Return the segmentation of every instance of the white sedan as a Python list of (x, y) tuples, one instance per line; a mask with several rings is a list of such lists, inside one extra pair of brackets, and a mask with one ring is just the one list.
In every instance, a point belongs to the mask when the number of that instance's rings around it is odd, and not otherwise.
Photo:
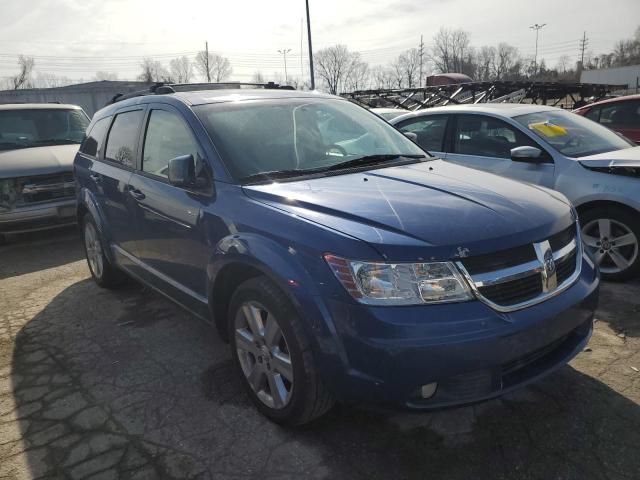
[(557, 190), (567, 196), (577, 208), (581, 221), (584, 242), (599, 265), (604, 278), (611, 280), (626, 280), (640, 272), (640, 147), (610, 130), (584, 117), (553, 107), (526, 104), (478, 104), (430, 108), (396, 117), (390, 122), (429, 152), (448, 161)]

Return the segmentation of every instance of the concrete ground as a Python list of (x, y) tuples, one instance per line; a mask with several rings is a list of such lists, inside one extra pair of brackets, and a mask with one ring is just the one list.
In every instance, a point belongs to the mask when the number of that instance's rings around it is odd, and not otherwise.
[(538, 384), (501, 399), (475, 406), (429, 414), (378, 414), (340, 405), (318, 422), (303, 428), (285, 429), (268, 422), (249, 404), (232, 370), (227, 348), (210, 328), (160, 296), (132, 282), (118, 292), (102, 290), (90, 280), (75, 230), (32, 235), (0, 248), (0, 479), (63, 478), (82, 479), (181, 479), (316, 478), (345, 479), (640, 479), (640, 282), (623, 285), (604, 285), (594, 335), (587, 349), (567, 367)]

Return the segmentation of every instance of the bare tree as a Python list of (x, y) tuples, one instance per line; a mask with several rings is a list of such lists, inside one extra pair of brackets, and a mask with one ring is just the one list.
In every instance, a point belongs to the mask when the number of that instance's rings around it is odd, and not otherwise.
[(97, 71), (94, 77), (96, 81), (114, 81), (118, 79), (118, 74), (114, 72), (101, 71)]
[(476, 74), (477, 80), (484, 81), (488, 81), (494, 78), (494, 74), (496, 62), (496, 48), (491, 46), (482, 46), (477, 55), (477, 69), (476, 67), (477, 75)]
[(377, 65), (371, 69), (370, 74), (372, 83), (374, 88), (379, 89), (390, 89), (394, 87), (394, 78), (392, 70), (388, 67)]
[(351, 91), (366, 89), (370, 79), (369, 72), (369, 65), (360, 59), (360, 55), (357, 53), (353, 53), (351, 65), (346, 78), (345, 85)]
[(42, 72), (37, 72), (32, 82), (32, 88), (48, 88), (59, 87), (72, 84), (73, 80), (68, 77), (64, 76), (60, 76), (52, 73)]
[(565, 54), (566, 55), (563, 55), (558, 58), (557, 65), (556, 69), (560, 72), (564, 73), (563, 74), (567, 72), (568, 68), (570, 68), (571, 61), (570, 56)]
[(255, 83), (260, 83), (258, 84), (266, 83), (265, 78), (261, 71), (255, 71), (252, 77), (252, 82)]
[(473, 64), (472, 53), (468, 33), (462, 30), (450, 30), (442, 27), (433, 39), (433, 46), (430, 57), (436, 68), (441, 73), (448, 73), (453, 72), (469, 74)]
[(18, 63), (20, 70), (18, 74), (12, 78), (13, 89), (15, 90), (23, 88), (29, 88), (32, 86), (31, 81), (31, 77), (33, 70), (35, 62), (33, 58), (28, 56), (20, 55), (18, 59)]
[(398, 73), (402, 76), (403, 80), (402, 83), (408, 88), (412, 88), (419, 85), (420, 52), (417, 48), (413, 48), (400, 55), (395, 63)]
[(147, 57), (143, 59), (142, 63), (140, 64), (142, 71), (138, 77), (139, 80), (147, 83), (166, 82), (172, 82), (173, 80), (171, 76), (160, 62)]
[(228, 79), (232, 73), (232, 67), (228, 58), (222, 56), (211, 52), (201, 51), (196, 55), (195, 62), (195, 66), (198, 71), (206, 81), (222, 82)]
[(361, 61), (359, 54), (353, 53), (344, 45), (337, 45), (319, 50), (314, 56), (316, 73), (325, 84), (325, 86), (330, 93), (336, 94), (343, 90), (346, 86), (345, 84), (352, 73), (354, 69), (354, 65)]
[[(496, 55), (496, 60), (494, 70), (495, 79), (500, 80), (507, 79), (508, 76), (513, 76), (514, 72), (514, 68), (520, 61), (520, 56), (517, 48), (510, 45), (504, 42), (498, 44)], [(511, 77), (508, 79), (516, 79)], [(520, 70), (519, 65), (517, 70)]]
[(400, 62), (399, 58), (392, 62), (391, 67), (391, 73), (393, 81), (394, 88), (402, 88), (405, 86), (405, 82), (404, 71), (402, 63)]
[(169, 64), (169, 68), (171, 76), (175, 82), (180, 83), (189, 83), (193, 75), (193, 69), (192, 64), (190, 60), (187, 56), (183, 56), (171, 60)]

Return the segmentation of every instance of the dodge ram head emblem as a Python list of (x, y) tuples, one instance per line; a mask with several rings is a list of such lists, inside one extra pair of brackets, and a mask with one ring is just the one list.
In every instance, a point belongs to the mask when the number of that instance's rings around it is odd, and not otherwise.
[(548, 276), (555, 273), (556, 269), (556, 265), (553, 257), (553, 253), (550, 248), (549, 251), (548, 249), (544, 254), (544, 268)]
[(555, 290), (557, 286), (557, 271), (552, 249), (548, 241), (542, 241), (544, 242), (534, 244), (534, 247), (538, 261), (541, 263), (542, 270), (541, 272), (542, 288), (543, 292), (547, 292)]

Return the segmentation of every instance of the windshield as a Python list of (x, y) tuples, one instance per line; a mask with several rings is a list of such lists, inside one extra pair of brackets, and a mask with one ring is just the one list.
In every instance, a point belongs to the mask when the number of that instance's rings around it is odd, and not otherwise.
[(375, 113), (376, 113), (383, 118), (388, 121), (405, 114), (410, 112), (406, 110), (402, 110), (398, 109), (399, 110), (385, 111), (381, 111), (371, 110)]
[(243, 180), (270, 172), (285, 172), (302, 175), (312, 170), (335, 169), (339, 164), (369, 159), (381, 163), (394, 161), (400, 156), (426, 156), (424, 151), (380, 118), (358, 106), (343, 100), (296, 98), (253, 101), (244, 101), (205, 105), (195, 108), (234, 178)]
[(612, 131), (588, 119), (573, 113), (559, 110), (545, 111), (513, 117), (514, 119), (536, 135), (544, 140), (565, 156), (576, 158), (628, 148), (634, 146)]
[(64, 144), (81, 144), (86, 128), (90, 121), (81, 109), (17, 109), (15, 110), (0, 110), (0, 151), (40, 146)]

